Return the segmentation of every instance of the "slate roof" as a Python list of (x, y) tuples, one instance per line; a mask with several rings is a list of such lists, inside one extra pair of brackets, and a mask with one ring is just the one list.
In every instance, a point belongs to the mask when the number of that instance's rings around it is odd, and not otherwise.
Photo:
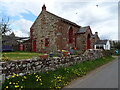
[(11, 36), (7, 36), (3, 35), (2, 38), (3, 42), (5, 40), (11, 39), (18, 40), (26, 39), (29, 39), (29, 37), (21, 37)]
[(50, 12), (46, 11), (48, 13), (58, 18), (62, 21), (70, 24), (75, 26), (80, 27), (80, 26), (75, 23), (63, 18), (56, 15)]
[(90, 26), (85, 26), (87, 27), (82, 27), (76, 32), (79, 33), (85, 33), (89, 27)]
[(105, 45), (106, 44), (108, 40), (99, 40), (94, 44), (100, 44)]
[(28, 37), (15, 37), (16, 40), (28, 39), (30, 38)]

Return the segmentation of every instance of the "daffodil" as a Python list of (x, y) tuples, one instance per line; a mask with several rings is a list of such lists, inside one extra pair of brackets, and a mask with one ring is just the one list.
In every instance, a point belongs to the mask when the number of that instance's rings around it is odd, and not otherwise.
[(15, 88), (18, 88), (19, 86), (20, 85), (15, 85)]
[(41, 79), (38, 80), (43, 81)]
[(58, 80), (61, 81), (63, 80)]
[(38, 75), (35, 76), (38, 77)]
[(17, 73), (16, 76), (19, 76)]
[(16, 76), (13, 75), (12, 77), (14, 78)]
[(46, 72), (47, 74), (49, 73), (47, 72)]
[(58, 86), (57, 88), (59, 89), (62, 88)]
[(27, 79), (26, 75), (25, 77), (24, 75), (24, 79)]
[(10, 81), (9, 84), (12, 84)]
[(35, 80), (38, 81), (38, 80), (39, 79)]
[(39, 76), (38, 79), (40, 78)]
[(59, 79), (61, 77), (56, 77)]
[(20, 87), (23, 88), (23, 86)]
[(5, 87), (8, 88), (8, 86)]

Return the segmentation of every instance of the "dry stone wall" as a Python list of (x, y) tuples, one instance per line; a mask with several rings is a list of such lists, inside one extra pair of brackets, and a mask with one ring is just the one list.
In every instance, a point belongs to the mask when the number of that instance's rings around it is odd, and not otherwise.
[(6, 78), (9, 77), (11, 77), (14, 73), (20, 75), (20, 76), (28, 73), (39, 72), (45, 72), (51, 70), (55, 70), (60, 67), (67, 67), (74, 64), (79, 63), (83, 61), (90, 60), (94, 60), (103, 56), (102, 51), (100, 50), (87, 50), (84, 54), (77, 56), (79, 55), (73, 55), (65, 57), (59, 57), (44, 59), (40, 59), (36, 58), (24, 60), (17, 60), (4, 62), (0, 62), (0, 67), (3, 67), (0, 69), (0, 73), (3, 74), (5, 74)]

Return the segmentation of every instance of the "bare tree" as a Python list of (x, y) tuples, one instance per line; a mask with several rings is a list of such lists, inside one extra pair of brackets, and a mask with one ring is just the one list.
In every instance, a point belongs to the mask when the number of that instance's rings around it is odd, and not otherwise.
[(4, 35), (8, 32), (12, 30), (10, 28), (9, 25), (10, 27), (9, 19), (10, 21), (9, 17), (5, 18), (2, 18), (0, 21), (0, 34)]

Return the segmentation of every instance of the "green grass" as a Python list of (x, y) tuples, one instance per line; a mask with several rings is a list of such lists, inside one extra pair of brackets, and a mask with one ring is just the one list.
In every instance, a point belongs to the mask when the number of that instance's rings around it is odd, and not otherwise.
[[(17, 52), (2, 52), (2, 55), (6, 56), (3, 59), (8, 59), (8, 62), (9, 60), (20, 60), (20, 59), (29, 59), (35, 56), (38, 56), (41, 55), (42, 53), (35, 53), (35, 52), (24, 52), (24, 51), (17, 51)], [(55, 54), (53, 55), (53, 57), (57, 57), (57, 55)], [(1, 55), (1, 54), (0, 55)], [(50, 57), (50, 56), (49, 56)], [(6, 61), (7, 61), (7, 60)]]
[(6, 55), (4, 56), (9, 58), (7, 59), (14, 60), (25, 59), (29, 59), (33, 57), (33, 56), (37, 56), (41, 54), (40, 53), (28, 52), (22, 52), (18, 51), (20, 52), (3, 52), (2, 55)]
[(34, 88), (32, 89), (39, 88), (47, 88), (58, 89), (62, 88), (67, 85), (71, 83), (70, 82), (74, 79), (78, 77), (83, 77), (81, 76), (85, 75), (92, 70), (100, 66), (113, 60), (114, 58), (110, 56), (106, 56), (108, 57), (103, 57), (99, 59), (97, 59), (93, 61), (85, 61), (81, 63), (65, 68), (62, 67), (54, 71), (51, 71), (43, 73), (37, 73), (29, 74), (22, 76), (13, 75), (14, 78), (10, 78), (5, 80), (5, 83), (3, 83), (3, 88)]
[(115, 56), (120, 56), (120, 52), (119, 54), (112, 54)]

